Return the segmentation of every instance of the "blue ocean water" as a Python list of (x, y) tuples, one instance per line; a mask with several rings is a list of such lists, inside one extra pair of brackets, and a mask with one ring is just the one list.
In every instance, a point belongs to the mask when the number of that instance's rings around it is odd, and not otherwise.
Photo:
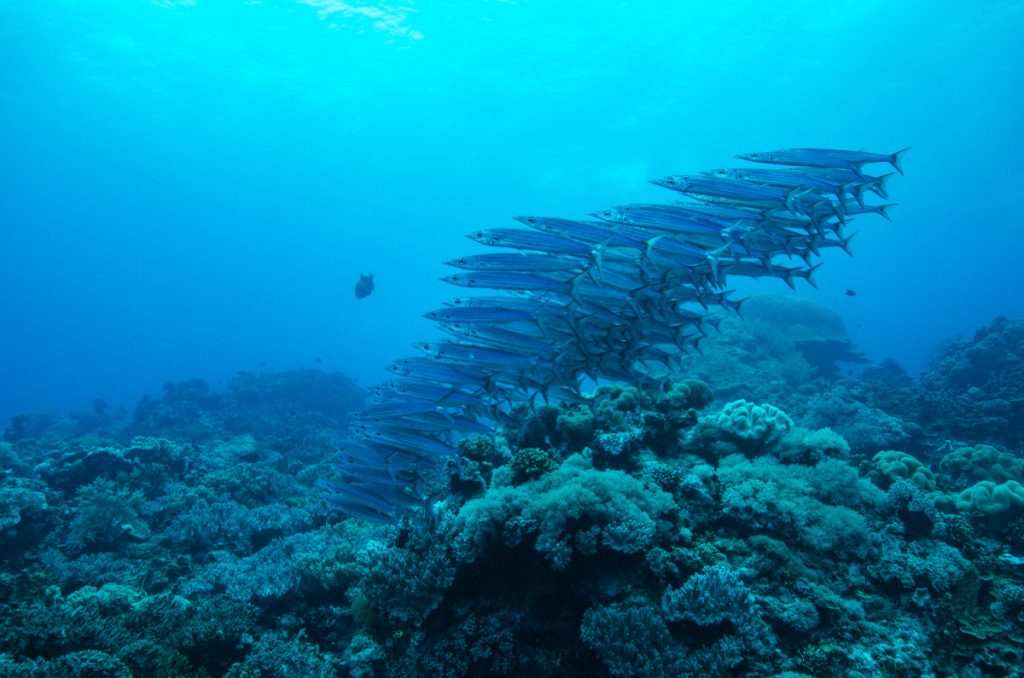
[[(420, 315), (448, 296), (441, 261), (476, 248), (461, 236), (473, 228), (512, 225), (508, 217), (529, 212), (574, 217), (615, 202), (643, 201), (659, 191), (645, 182), (652, 177), (731, 164), (733, 153), (791, 146), (853, 147), (888, 153), (911, 144), (892, 222), (873, 221), (860, 227), (853, 259), (831, 251), (819, 276), (822, 290), (799, 290), (843, 315), (854, 340), (873, 358), (893, 357), (914, 373), (939, 341), (972, 332), (998, 314), (1024, 314), (1019, 231), (1020, 140), (1024, 137), (1024, 2), (785, 2), (653, 3), (423, 2), (392, 5), (334, 0), (91, 2), (0, 1), (0, 277), (0, 419), (38, 408), (84, 409), (93, 397), (128, 406), (166, 381), (199, 375), (216, 385), (237, 373), (322, 364), (371, 385), (387, 363), (436, 331)], [(376, 293), (358, 301), (351, 290), (360, 273), (373, 273)], [(786, 291), (779, 281), (766, 281), (757, 290)]]
[[(1018, 676), (1024, 663), (1024, 315), (1019, 258), (1024, 2), (636, 3), (453, 2), (385, 4), (356, 0), (0, 0), (0, 650), (0, 676), (804, 676)], [(793, 148), (754, 166), (733, 154)], [(600, 224), (519, 218), (525, 214), (582, 219), (597, 209)], [(695, 172), (738, 165), (767, 177)], [(891, 222), (869, 213), (892, 197)], [(873, 175), (893, 170), (886, 195)]]

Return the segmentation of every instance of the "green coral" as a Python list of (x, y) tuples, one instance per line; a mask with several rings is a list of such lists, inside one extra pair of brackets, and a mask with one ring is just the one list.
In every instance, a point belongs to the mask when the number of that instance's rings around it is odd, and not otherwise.
[(855, 469), (840, 460), (825, 459), (812, 466), (781, 464), (770, 456), (751, 459), (735, 454), (722, 460), (716, 473), (721, 489), (721, 515), (748, 533), (757, 533), (799, 542), (820, 553), (840, 553), (863, 554), (870, 545), (870, 526), (864, 514), (880, 505), (885, 494), (865, 479), (860, 478)]
[(1024, 481), (1024, 460), (1012, 454), (1000, 451), (994, 447), (982, 444), (970, 447), (959, 448), (945, 455), (940, 462), (940, 471), (948, 476), (956, 483), (962, 487), (974, 482), (985, 480), (1000, 482), (1011, 480), (1020, 482)]
[(783, 411), (769, 404), (757, 405), (743, 399), (727, 403), (720, 412), (711, 419), (713, 425), (729, 435), (745, 442), (763, 441), (773, 434), (791, 429), (794, 425), (792, 419)]
[(480, 463), (486, 463), (495, 465), (500, 456), (493, 441), (489, 436), (481, 435), (460, 440), (457, 446), (458, 452), (461, 458)]
[(682, 449), (709, 458), (721, 458), (736, 453), (761, 454), (769, 452), (768, 448), (779, 442), (785, 434), (793, 428), (793, 421), (781, 410), (771, 405), (756, 405), (745, 400), (729, 402), (718, 412), (701, 417), (695, 426), (688, 431), (682, 441)]
[(594, 413), (597, 427), (605, 431), (621, 431), (632, 427), (635, 423), (639, 412), (645, 404), (645, 399), (643, 393), (635, 387), (601, 386), (594, 392)]
[(210, 457), (226, 461), (232, 461), (240, 459), (249, 460), (253, 459), (258, 453), (259, 447), (256, 440), (251, 434), (244, 434), (222, 441), (218, 441), (214, 443), (208, 453)]
[(708, 385), (702, 381), (687, 379), (673, 383), (658, 402), (658, 409), (664, 412), (684, 413), (688, 410), (699, 410), (709, 405), (714, 399), (714, 395)]
[(21, 475), (27, 475), (31, 472), (31, 467), (14, 449), (10, 444), (4, 441), (0, 440), (0, 467), (8, 471)]
[(345, 521), (337, 525), (322, 530), (320, 535), (311, 533), (309, 539), (295, 540), (296, 547), (291, 557), (297, 571), (301, 577), (304, 589), (325, 591), (342, 590), (356, 577), (357, 573), (353, 555), (354, 548), (353, 543), (361, 538), (362, 528), (351, 521)]
[(244, 660), (231, 666), (225, 674), (225, 678), (250, 678), (258, 676), (278, 676), (282, 678), (337, 675), (337, 665), (341, 662), (331, 654), (325, 652), (307, 638), (304, 629), (300, 629), (294, 636), (285, 630), (271, 630), (258, 637)]
[(926, 491), (934, 491), (936, 487), (935, 475), (925, 464), (912, 455), (897, 451), (889, 450), (879, 452), (874, 456), (873, 461), (876, 470), (891, 484), (899, 479), (905, 479), (920, 489)]
[(780, 460), (789, 463), (811, 464), (826, 458), (845, 459), (849, 457), (850, 451), (850, 446), (844, 438), (830, 428), (825, 428), (813, 430), (797, 426), (792, 428), (785, 433), (774, 447), (773, 452)]
[(74, 517), (70, 523), (67, 544), (73, 548), (81, 548), (91, 544), (112, 546), (124, 540), (146, 540), (150, 535), (149, 525), (139, 516), (142, 500), (142, 495), (118, 488), (112, 480), (100, 479), (79, 489), (76, 496)]
[(4, 535), (18, 526), (26, 513), (41, 512), (47, 508), (47, 502), (45, 494), (37, 490), (31, 482), (16, 478), (7, 478), (0, 486), (0, 542)]
[(515, 479), (520, 482), (525, 480), (537, 478), (557, 468), (558, 464), (547, 451), (537, 448), (524, 448), (514, 454), (509, 464), (514, 473)]
[(564, 407), (557, 417), (556, 428), (563, 442), (569, 449), (577, 451), (588, 445), (593, 438), (595, 431), (595, 417), (593, 413), (588, 407), (578, 405), (570, 407)]
[(630, 554), (644, 553), (657, 541), (670, 539), (677, 509), (671, 495), (622, 471), (594, 469), (588, 460), (578, 454), (571, 456), (556, 470), (527, 485), (491, 488), (483, 497), (467, 502), (458, 513), (459, 549), (466, 560), (473, 560), (484, 551), (494, 531), (502, 533), (506, 543), (513, 545), (529, 537), (535, 537), (535, 549), (546, 557), (556, 570), (565, 569), (577, 551), (590, 555), (601, 549)]
[(982, 481), (963, 491), (956, 497), (956, 507), (961, 511), (975, 511), (991, 516), (1000, 514), (1019, 513), (1024, 509), (1024, 486), (1015, 480), (1009, 480), (998, 484), (992, 481)]

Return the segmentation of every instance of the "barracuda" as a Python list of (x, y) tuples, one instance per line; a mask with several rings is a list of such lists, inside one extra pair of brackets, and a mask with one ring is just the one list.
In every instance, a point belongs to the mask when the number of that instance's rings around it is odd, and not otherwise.
[[(725, 286), (733, 278), (778, 278), (793, 288), (800, 277), (815, 286), (816, 259), (823, 248), (850, 249), (845, 224), (864, 215), (888, 217), (892, 203), (873, 204), (864, 199), (874, 194), (888, 200), (887, 177), (863, 174), (864, 165), (883, 162), (901, 171), (901, 155), (822, 149), (792, 149), (740, 156), (757, 162), (777, 165), (675, 175), (652, 182), (673, 190), (677, 200), (667, 204), (646, 203), (620, 204), (593, 213), (597, 221), (529, 216), (515, 217), (523, 227), (476, 230), (468, 236), (480, 244), (510, 251), (468, 255), (445, 262), (462, 270), (443, 279), (455, 285), (490, 292), (458, 296), (424, 315), (452, 339), (414, 344), (425, 355), (398, 360), (388, 368), (397, 377), (372, 391), (375, 399), (353, 418), (350, 439), (338, 444), (340, 482), (327, 485), (327, 500), (348, 515), (373, 522), (393, 522), (436, 498), (427, 491), (453, 455), (461, 436), (487, 432), (519, 403), (558, 400), (589, 407), (580, 390), (584, 378), (648, 384), (671, 378), (689, 351), (700, 351), (700, 340), (722, 320), (708, 309), (740, 312), (743, 300), (733, 300)], [(782, 265), (785, 257), (802, 259), (807, 266)]]

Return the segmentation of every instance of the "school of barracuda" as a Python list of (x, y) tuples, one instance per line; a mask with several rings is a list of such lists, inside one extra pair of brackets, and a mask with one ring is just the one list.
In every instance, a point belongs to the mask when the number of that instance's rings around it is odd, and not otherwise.
[(582, 221), (529, 215), (515, 218), (524, 227), (477, 230), (469, 238), (504, 251), (459, 257), (446, 262), (460, 271), (442, 279), (459, 288), (485, 291), (481, 295), (458, 296), (426, 314), (450, 339), (413, 344), (422, 354), (396, 361), (388, 368), (395, 378), (373, 389), (372, 402), (355, 417), (351, 438), (339, 442), (339, 478), (324, 483), (329, 503), (351, 516), (377, 522), (390, 522), (415, 511), (428, 500), (430, 481), (464, 435), (490, 432), (516, 403), (536, 401), (583, 402), (582, 384), (599, 382), (658, 383), (677, 372), (688, 351), (697, 350), (709, 326), (718, 327), (711, 306), (739, 312), (743, 301), (732, 297), (728, 285), (732, 276), (781, 278), (792, 288), (798, 278), (814, 285), (815, 259), (824, 248), (837, 247), (849, 253), (851, 216), (865, 214), (888, 216), (887, 174), (873, 176), (864, 172), (864, 165), (886, 162), (902, 174), (901, 151), (891, 154), (825, 149), (790, 149), (735, 156), (772, 167), (719, 169), (652, 180), (682, 199), (666, 204), (628, 204), (609, 207)]

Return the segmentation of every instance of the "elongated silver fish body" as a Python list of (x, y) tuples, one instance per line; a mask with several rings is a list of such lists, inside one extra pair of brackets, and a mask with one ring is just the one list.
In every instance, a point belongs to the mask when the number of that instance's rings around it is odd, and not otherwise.
[(581, 392), (585, 381), (611, 380), (643, 385), (669, 380), (722, 319), (713, 310), (741, 313), (742, 302), (727, 287), (736, 278), (773, 278), (795, 288), (798, 283), (816, 286), (817, 257), (827, 247), (850, 251), (851, 220), (889, 215), (887, 175), (866, 175), (864, 166), (885, 162), (901, 173), (902, 152), (883, 154), (837, 149), (797, 148), (738, 155), (761, 165), (668, 176), (651, 182), (674, 191), (672, 202), (620, 204), (591, 213), (594, 219), (524, 216), (514, 218), (523, 228), (478, 229), (468, 236), (478, 244), (506, 251), (469, 254), (444, 262), (460, 270), (442, 279), (466, 291), (425, 314), (448, 339), (414, 343), (421, 355), (400, 359), (387, 368), (395, 376), (372, 392), (372, 401), (352, 418), (351, 436), (338, 444), (338, 479), (324, 483), (327, 500), (339, 510), (364, 521), (387, 523), (418, 512), (439, 497), (430, 493), (434, 478), (455, 453), (460, 438), (489, 431), (519, 403), (564, 402), (590, 407)]

